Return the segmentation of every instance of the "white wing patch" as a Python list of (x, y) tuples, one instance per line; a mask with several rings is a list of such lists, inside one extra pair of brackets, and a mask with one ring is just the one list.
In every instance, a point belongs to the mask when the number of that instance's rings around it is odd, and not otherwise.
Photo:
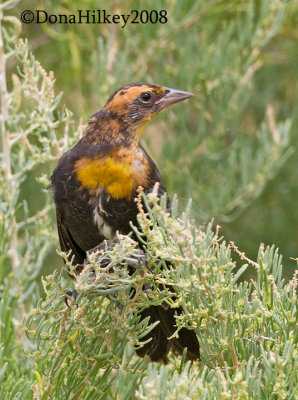
[(99, 212), (98, 207), (96, 207), (94, 211), (94, 215), (93, 218), (94, 222), (98, 227), (100, 233), (104, 238), (108, 240), (112, 240), (115, 236), (115, 232), (113, 231), (112, 227), (105, 222), (102, 216)]

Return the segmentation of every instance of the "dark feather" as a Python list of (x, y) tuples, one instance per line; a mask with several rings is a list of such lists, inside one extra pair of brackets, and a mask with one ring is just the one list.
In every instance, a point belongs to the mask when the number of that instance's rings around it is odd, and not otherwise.
[(140, 313), (142, 319), (149, 317), (149, 324), (152, 324), (159, 320), (159, 324), (143, 338), (144, 342), (150, 339), (150, 341), (140, 348), (136, 350), (137, 355), (141, 357), (148, 355), (152, 361), (161, 361), (165, 363), (169, 362), (167, 357), (169, 349), (169, 343), (160, 322), (160, 318), (158, 310), (162, 306), (151, 306)]
[(63, 222), (61, 215), (57, 209), (56, 211), (57, 219), (57, 223), (58, 233), (61, 251), (68, 253), (71, 250), (70, 259), (73, 257), (73, 265), (79, 264), (79, 265), (83, 264), (85, 259), (86, 259), (86, 252), (83, 251), (77, 244), (74, 240), (66, 225)]
[[(175, 318), (175, 310), (170, 308), (166, 309), (162, 306), (152, 306), (141, 312), (141, 317), (143, 319), (149, 316), (149, 324), (152, 324), (157, 321), (161, 322), (157, 326), (144, 337), (144, 341), (151, 340), (140, 349), (137, 350), (137, 354), (143, 358), (146, 354), (150, 357), (151, 361), (161, 361), (167, 364), (167, 355), (170, 347), (177, 354), (183, 355), (182, 354), (185, 348), (187, 348), (186, 360), (200, 360), (200, 347), (195, 332), (184, 328), (181, 329), (178, 334), (178, 338), (168, 339), (173, 335), (177, 328)], [(183, 311), (179, 308), (176, 312), (179, 314)]]

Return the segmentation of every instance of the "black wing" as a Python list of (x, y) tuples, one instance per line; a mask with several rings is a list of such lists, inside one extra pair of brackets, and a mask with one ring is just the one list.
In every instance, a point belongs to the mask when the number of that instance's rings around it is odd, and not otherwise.
[(67, 252), (71, 251), (70, 258), (70, 259), (73, 257), (72, 261), (74, 265), (78, 264), (82, 265), (84, 261), (86, 258), (86, 252), (80, 248), (73, 238), (69, 230), (63, 221), (63, 219), (59, 211), (57, 209), (56, 211), (57, 219), (57, 223), (58, 233), (61, 251), (68, 253)]

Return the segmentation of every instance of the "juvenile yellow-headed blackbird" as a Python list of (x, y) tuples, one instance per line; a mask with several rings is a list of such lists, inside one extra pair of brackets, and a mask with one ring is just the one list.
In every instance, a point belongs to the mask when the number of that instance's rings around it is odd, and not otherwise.
[[(159, 172), (155, 164), (140, 144), (139, 139), (145, 124), (160, 111), (167, 106), (191, 97), (191, 93), (176, 90), (156, 85), (139, 83), (123, 86), (111, 95), (104, 107), (90, 118), (86, 134), (74, 147), (62, 156), (51, 178), (51, 186), (53, 190), (57, 216), (57, 223), (61, 250), (67, 252), (72, 251), (74, 264), (83, 265), (86, 258), (86, 252), (92, 250), (106, 239), (114, 239), (116, 231), (127, 235), (131, 230), (130, 221), (137, 226), (137, 208), (134, 200), (139, 186), (143, 186), (145, 194), (151, 192), (156, 182), (159, 182), (159, 196), (166, 192)], [(145, 339), (152, 339), (136, 352), (142, 357), (148, 354), (152, 361), (167, 361), (167, 354), (170, 349), (179, 354), (187, 347), (187, 358), (193, 360), (200, 358), (199, 343), (194, 332), (183, 327), (179, 332), (179, 338), (168, 339), (176, 331), (175, 314), (173, 309), (156, 306), (152, 306), (141, 312), (141, 318), (150, 317), (150, 323), (160, 321)], [(178, 308), (175, 313), (182, 313)]]

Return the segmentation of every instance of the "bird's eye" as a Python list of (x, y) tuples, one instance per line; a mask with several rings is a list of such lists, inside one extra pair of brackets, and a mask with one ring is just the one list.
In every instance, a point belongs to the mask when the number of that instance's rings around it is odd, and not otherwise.
[(140, 96), (141, 101), (146, 102), (144, 103), (148, 103), (151, 99), (151, 94), (148, 92), (143, 92)]

